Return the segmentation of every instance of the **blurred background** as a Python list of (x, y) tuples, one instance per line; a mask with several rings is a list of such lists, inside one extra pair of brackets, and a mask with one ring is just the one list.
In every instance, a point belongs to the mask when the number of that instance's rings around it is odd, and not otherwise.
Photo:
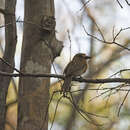
[[(71, 0), (55, 0), (56, 33), (57, 39), (64, 42), (64, 46), (63, 50), (60, 56), (56, 58), (53, 64), (52, 69), (52, 73), (63, 74), (63, 71), (68, 62), (72, 59), (74, 55), (80, 52), (88, 55), (92, 57), (88, 64), (89, 64), (89, 68), (87, 72), (83, 75), (86, 78), (111, 78), (109, 77), (118, 78), (130, 78), (130, 63), (129, 59), (130, 55), (130, 50), (126, 48), (130, 48), (130, 20), (129, 16), (130, 12), (130, 7), (125, 0), (120, 0), (120, 5), (118, 1), (108, 0), (102, 0), (98, 1), (94, 0)], [(128, 91), (123, 91), (130, 89), (128, 84), (123, 83), (95, 84), (88, 84), (82, 83), (72, 82), (73, 102), (75, 102), (79, 109), (88, 120), (92, 122), (91, 124), (78, 113), (76, 109), (71, 103), (68, 99), (63, 98), (58, 102), (61, 96), (60, 93), (55, 93), (51, 102), (49, 109), (49, 129), (52, 125), (52, 129), (53, 130), (118, 130), (130, 130), (130, 107), (129, 98), (130, 98), (129, 94), (123, 104), (124, 99)], [(15, 59), (16, 64), (16, 68), (19, 69), (21, 49), (22, 42), (23, 24), (22, 22), (18, 22), (17, 25), (18, 41)], [(14, 78), (11, 83), (9, 89), (7, 101), (7, 104), (9, 104), (17, 99), (17, 94), (18, 78)], [(8, 110), (7, 119), (12, 125), (16, 126), (17, 114), (17, 104), (14, 103), (8, 106)], [(4, 55), (3, 54), (5, 40), (4, 37), (4, 28), (1, 26), (4, 25), (4, 18), (0, 13), (0, 56)], [(60, 79), (51, 79), (50, 93), (50, 97), (52, 96), (53, 92), (60, 89), (62, 82)], [(17, 12), (16, 10), (17, 19), (22, 21), (24, 12), (24, 5), (23, 1), (17, 1)], [(121, 47), (116, 44), (112, 44), (104, 43), (104, 40), (109, 42), (113, 42), (113, 40), (125, 47)], [(3, 0), (0, 0), (0, 8), (4, 8), (4, 4)], [(102, 124), (102, 126), (97, 126), (93, 124)], [(9, 130), (10, 129), (7, 125), (6, 129)], [(121, 109), (120, 110), (120, 106), (123, 102)], [(96, 39), (96, 38), (102, 40), (100, 41)], [(53, 127), (52, 124), (53, 120), (54, 120)], [(88, 32), (91, 36), (87, 35)], [(122, 28), (124, 30), (119, 30)], [(58, 103), (58, 108), (56, 108)], [(97, 38), (92, 37), (94, 36)]]

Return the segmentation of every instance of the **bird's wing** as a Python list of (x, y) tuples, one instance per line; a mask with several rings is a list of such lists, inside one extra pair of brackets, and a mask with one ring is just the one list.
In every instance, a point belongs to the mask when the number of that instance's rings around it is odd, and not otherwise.
[(77, 76), (82, 74), (83, 72), (81, 71), (85, 69), (83, 68), (86, 67), (86, 64), (78, 64), (81, 62), (76, 62), (72, 60), (67, 66), (64, 71), (64, 74), (67, 76), (72, 75)]
[(64, 71), (64, 74), (69, 75), (71, 74), (73, 64), (74, 64), (72, 60), (70, 63), (69, 61), (69, 63), (66, 67)]

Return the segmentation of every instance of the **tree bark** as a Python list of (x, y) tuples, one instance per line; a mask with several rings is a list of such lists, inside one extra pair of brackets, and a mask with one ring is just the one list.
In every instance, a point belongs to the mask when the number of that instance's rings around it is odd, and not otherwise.
[[(17, 41), (16, 30), (16, 25), (15, 12), (16, 0), (10, 0), (12, 1), (6, 0), (5, 1), (5, 10), (6, 14), (4, 14), (5, 20), (5, 49), (3, 57), (3, 59), (7, 62), (12, 66), (14, 66), (14, 58), (16, 45)], [(9, 82), (10, 84), (11, 77), (6, 77), (0, 76), (0, 130), (4, 130), (6, 117), (6, 98), (8, 90)], [(13, 71), (13, 69), (8, 66), (2, 61), (0, 61), (0, 71), (8, 72), (12, 73)]]
[[(62, 48), (62, 43), (55, 39), (55, 29), (54, 8), (54, 1), (42, 0), (38, 1), (34, 0), (25, 0), (25, 8), (24, 23), (23, 42), (22, 51), (21, 62), (21, 66), (20, 68), (21, 72), (26, 73), (50, 73), (51, 68), (51, 64), (54, 58), (59, 55)], [(21, 76), (19, 85), (18, 112), (18, 130), (48, 130), (48, 116), (47, 112), (48, 107), (49, 93), (50, 79), (48, 78), (42, 78), (26, 77), (22, 77)]]

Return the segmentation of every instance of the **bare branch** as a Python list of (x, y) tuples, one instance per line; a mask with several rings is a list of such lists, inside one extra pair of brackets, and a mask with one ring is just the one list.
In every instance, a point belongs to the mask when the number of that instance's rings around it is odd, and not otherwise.
[(130, 6), (130, 2), (129, 4), (128, 0), (125, 0), (128, 5)]
[(92, 37), (98, 41), (103, 42), (101, 43), (114, 44), (120, 47), (129, 51), (130, 51), (130, 49), (116, 42), (115, 41), (118, 35), (123, 31), (127, 29), (130, 29), (130, 27), (122, 29), (117, 33), (113, 40), (114, 41), (107, 41), (100, 39), (97, 37), (93, 35), (88, 33), (85, 28), (83, 24), (83, 28), (85, 32), (88, 36)]
[(21, 74), (22, 74), (19, 70), (12, 66), (12, 65), (2, 58), (0, 58), (0, 60), (11, 68), (17, 72)]
[[(114, 78), (100, 79), (85, 79), (81, 77), (79, 78), (73, 77), (72, 80), (75, 81), (81, 82), (92, 83), (96, 84), (99, 83), (122, 83), (122, 82), (126, 83), (130, 83), (130, 79), (128, 78)], [(12, 73), (8, 73), (0, 71), (0, 75), (10, 77), (33, 77), (37, 78), (42, 77), (51, 78), (51, 77), (55, 78), (59, 78), (64, 79), (64, 75), (49, 74), (38, 74), (24, 73), (20, 74)]]
[(110, 78), (118, 74), (119, 73), (121, 73), (125, 71), (130, 71), (130, 69), (124, 69), (120, 70), (108, 77)]
[[(117, 86), (112, 88), (107, 89), (106, 91), (101, 93), (101, 94), (98, 95), (89, 100), (90, 101), (94, 100), (94, 99), (99, 97), (105, 94), (105, 93), (112, 92), (110, 91), (115, 90), (117, 93), (119, 89), (125, 86), (128, 86), (125, 84), (121, 84)], [(111, 96), (113, 94), (115, 94), (115, 92), (110, 95), (109, 96)], [(99, 89), (98, 88), (98, 90), (99, 90)], [(104, 90), (105, 90), (105, 89), (104, 88)]]
[(89, 100), (89, 102), (95, 99), (96, 98), (100, 97), (101, 96), (110, 91), (112, 90), (106, 90), (106, 91), (101, 93), (101, 94), (94, 97)]
[(120, 106), (119, 105), (118, 115), (119, 117), (120, 111), (128, 95), (130, 91), (128, 91), (125, 96)]
[(120, 7), (123, 8), (123, 7), (119, 1), (120, 0), (116, 0)]
[(67, 30), (69, 42), (70, 42), (70, 62), (71, 60), (71, 38), (69, 30)]
[(53, 119), (52, 122), (50, 129), (51, 130), (53, 126), (56, 114), (58, 107), (59, 103), (61, 100), (63, 96), (61, 96), (58, 100), (56, 106)]
[[(65, 97), (68, 99), (75, 109), (80, 115), (82, 117), (88, 122), (94, 125), (98, 126), (102, 126), (102, 124), (98, 124), (93, 121), (88, 115), (88, 113), (84, 113), (87, 115), (85, 116), (82, 112), (82, 110), (81, 112), (79, 108), (74, 101), (72, 93), (70, 93), (71, 98), (69, 97)], [(86, 118), (86, 116), (87, 116), (87, 117)]]
[[(112, 88), (100, 88), (90, 89), (87, 90), (91, 91), (98, 91), (96, 90), (100, 91), (98, 90), (103, 91), (109, 89), (110, 90), (115, 89), (115, 91), (130, 91), (130, 89), (116, 89), (116, 87)], [(80, 90), (71, 91), (71, 93), (83, 91), (85, 91), (85, 89), (78, 89)]]
[(89, 0), (85, 2), (78, 12), (82, 10), (83, 8), (84, 10), (84, 7), (92, 0)]
[(90, 12), (90, 11), (86, 6), (85, 10), (86, 8), (86, 12), (89, 17), (95, 25), (103, 40), (106, 41), (104, 36), (100, 28), (96, 22), (95, 18), (94, 18)]

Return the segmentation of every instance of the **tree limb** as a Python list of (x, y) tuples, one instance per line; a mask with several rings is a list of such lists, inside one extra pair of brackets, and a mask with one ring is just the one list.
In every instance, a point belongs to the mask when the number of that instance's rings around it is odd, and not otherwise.
[[(89, 83), (96, 83), (94, 84), (103, 83), (120, 83), (125, 82), (126, 83), (130, 83), (130, 78), (113, 78), (99, 79), (85, 79), (81, 77), (79, 78), (73, 77), (72, 80), (75, 81)], [(0, 75), (10, 77), (36, 77), (37, 78), (41, 77), (52, 78), (50, 77), (64, 79), (65, 78), (64, 75), (50, 74), (45, 73), (47, 74), (37, 74), (25, 73), (19, 74), (13, 73), (9, 73), (0, 71)]]

